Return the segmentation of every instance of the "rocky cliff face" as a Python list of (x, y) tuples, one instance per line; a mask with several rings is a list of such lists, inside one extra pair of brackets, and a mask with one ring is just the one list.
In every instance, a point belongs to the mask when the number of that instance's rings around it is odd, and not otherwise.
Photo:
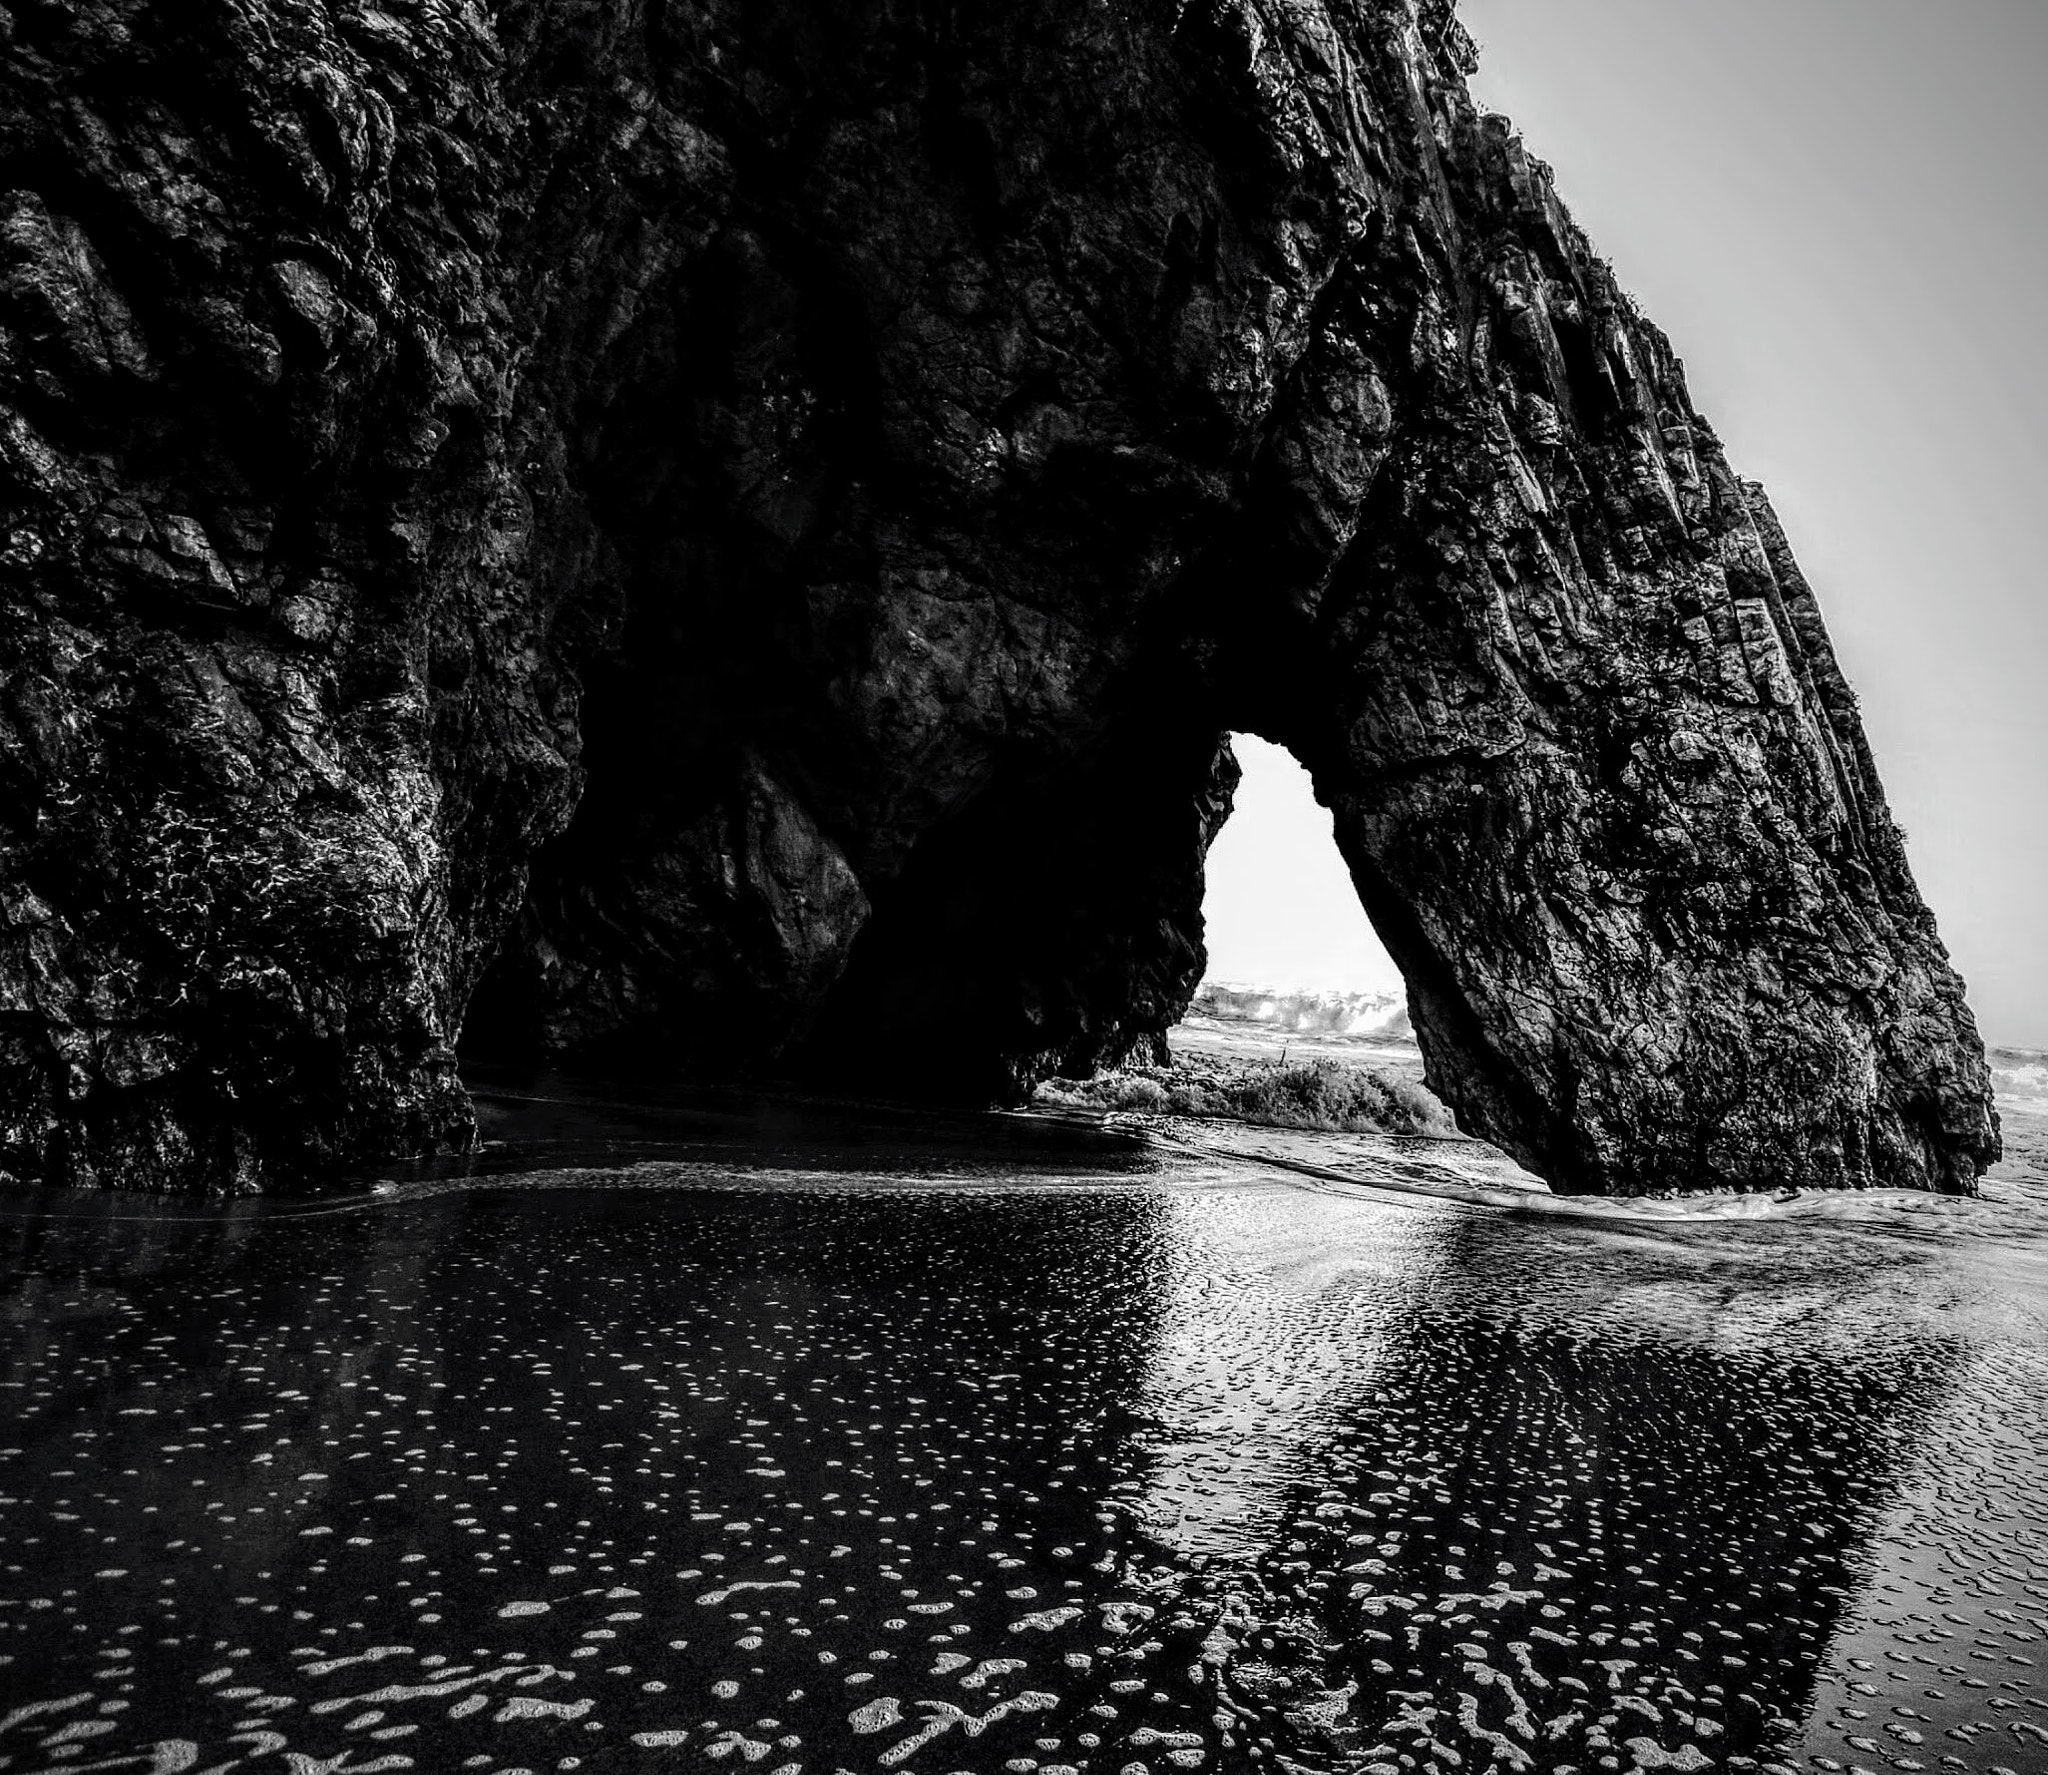
[(1405, 972), (1432, 1083), (1472, 1126), (1568, 1189), (1878, 1183), (1964, 1190), (1998, 1149), (1979, 1040), (1901, 848), (1816, 606), (1760, 489), (1731, 472), (1663, 337), (1635, 312), (1504, 122), (1474, 112), (1464, 34), (1436, 0), (1030, 0), (988, 9), (908, 0), (240, 0), (9, 0), (0, 29), (0, 1164), (14, 1179), (250, 1189), (468, 1137), (453, 1043), (699, 1068), (870, 1066), (998, 1093), (1157, 1044), (1200, 975), (1201, 856), (1229, 804), (1231, 727), (1283, 742), (1312, 770), (1367, 908)]

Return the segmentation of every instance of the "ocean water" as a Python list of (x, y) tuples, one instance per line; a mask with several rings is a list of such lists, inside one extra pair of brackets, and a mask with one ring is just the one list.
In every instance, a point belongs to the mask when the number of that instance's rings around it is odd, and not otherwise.
[(1166, 1124), (1127, 1129), (1042, 1116), (939, 1117), (733, 1104), (620, 1109), (540, 1088), (487, 1103), (497, 1145), (464, 1173), (417, 1171), (350, 1201), (202, 1206), (68, 1196), (0, 1202), (0, 1770), (621, 1771), (1229, 1771), (2048, 1770), (2048, 1122), (2017, 1111), (2015, 1156), (1975, 1202), (1889, 1197), (1584, 1206), (1540, 1197), (1469, 1146)]

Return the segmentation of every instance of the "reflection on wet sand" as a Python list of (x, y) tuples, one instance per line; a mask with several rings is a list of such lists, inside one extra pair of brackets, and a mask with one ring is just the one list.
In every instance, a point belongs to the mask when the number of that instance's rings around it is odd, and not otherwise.
[[(1905, 1450), (1966, 1354), (1959, 1342), (1893, 1323), (1875, 1344), (1865, 1335), (1896, 1311), (1883, 1274), (1781, 1249), (1755, 1250), (1741, 1289), (1731, 1287), (1729, 1237), (1548, 1227), (1402, 1204), (1290, 1203), (1279, 1214), (1242, 1190), (1181, 1194), (1174, 1251), (1199, 1258), (1163, 1321), (1151, 1396), (1163, 1421), (1147, 1510), (1157, 1529), (1233, 1583), (1234, 1653), (1217, 1670), (1218, 1695), (1280, 1708), (1311, 1766), (1387, 1757), (1508, 1767), (1716, 1765), (1770, 1754), (1808, 1710), (1818, 1661), (1856, 1584), (1855, 1563)], [(1736, 1242), (1784, 1244), (1779, 1230), (1743, 1228)]]
[(2029, 1659), (2047, 1587), (2040, 1214), (2026, 1203), (1951, 1211), (1938, 1236), (1903, 1212), (1776, 1222), (1537, 1221), (1457, 1204), (1317, 1187), (1258, 1163), (1060, 1129), (748, 1135), (702, 1126), (622, 1137), (577, 1126), (574, 1169), (529, 1146), (500, 1160), (521, 1174), (414, 1183), (346, 1209), (148, 1213), (70, 1201), (1, 1220), (0, 1770), (608, 1770), (704, 1761), (776, 1775), (812, 1770), (1131, 1771), (2048, 1767), (2048, 1700)]

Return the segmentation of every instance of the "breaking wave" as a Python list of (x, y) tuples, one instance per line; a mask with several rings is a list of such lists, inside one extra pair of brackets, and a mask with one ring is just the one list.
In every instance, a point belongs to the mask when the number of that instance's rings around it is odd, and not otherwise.
[(1188, 1014), (1228, 1023), (1248, 1023), (1283, 1032), (1399, 1040), (1413, 1038), (1405, 995), (1373, 992), (1356, 993), (1279, 991), (1257, 986), (1205, 981), (1197, 990)]

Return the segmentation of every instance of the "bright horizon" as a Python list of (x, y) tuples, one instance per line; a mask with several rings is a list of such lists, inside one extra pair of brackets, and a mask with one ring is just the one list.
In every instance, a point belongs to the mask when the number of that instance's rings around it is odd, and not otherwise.
[[(2048, 664), (2048, 622), (2033, 515), (2048, 489), (2048, 343), (2038, 313), (2048, 281), (2048, 202), (2037, 170), (2048, 163), (2048, 9), (2029, 0), (1721, 0), (1715, 7), (1647, 6), (1640, 0), (1462, 0), (1460, 14), (1481, 44), (1478, 101), (1511, 117), (1595, 245), (1684, 359), (1692, 393), (1743, 474), (1765, 481), (1818, 597), (1862, 710), (1885, 788), (1988, 1043), (2048, 1048), (2048, 805), (2048, 724), (2036, 680)], [(1239, 808), (1211, 851), (1210, 978), (1293, 988), (1383, 991), (1399, 981), (1361, 911), (1305, 774), (1279, 749), (1248, 741)]]
[(1233, 811), (1209, 853), (1204, 908), (1210, 980), (1287, 991), (1406, 992), (1398, 969), (1381, 946), (1359, 901), (1334, 840), (1331, 814), (1315, 801), (1310, 776), (1283, 748), (1240, 732), (1230, 736), (1244, 774)]

